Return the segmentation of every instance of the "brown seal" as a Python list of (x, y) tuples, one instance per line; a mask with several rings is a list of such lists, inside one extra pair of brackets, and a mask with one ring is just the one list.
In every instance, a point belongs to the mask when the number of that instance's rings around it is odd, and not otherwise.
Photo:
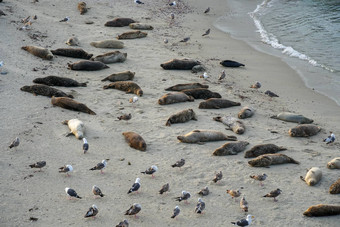
[(141, 151), (145, 151), (146, 149), (146, 144), (143, 138), (138, 134), (134, 132), (124, 132), (122, 133), (124, 136), (126, 141), (129, 145), (129, 146), (133, 148)]
[(106, 81), (108, 80), (112, 82), (121, 81), (133, 80), (135, 73), (136, 72), (126, 71), (122, 71), (124, 72), (120, 72), (112, 74), (109, 76), (101, 80), (102, 81)]
[(108, 40), (96, 41), (90, 43), (90, 45), (95, 47), (98, 48), (107, 48), (120, 49), (124, 48), (124, 43), (120, 41), (111, 39)]
[(79, 2), (77, 7), (80, 12), (81, 15), (85, 14), (88, 10), (87, 6), (86, 8), (86, 3), (84, 2)]
[(308, 208), (303, 214), (304, 215), (310, 217), (327, 216), (336, 215), (340, 215), (340, 206), (338, 205), (334, 205), (318, 204), (320, 205), (315, 205)]
[(167, 70), (190, 70), (195, 66), (200, 64), (200, 62), (195, 60), (187, 59), (173, 59), (159, 65), (164, 69)]
[(299, 164), (299, 162), (294, 160), (294, 159), (287, 156), (288, 155), (280, 154), (264, 154), (266, 155), (262, 155), (254, 159), (249, 161), (248, 164), (253, 167), (267, 167), (271, 165), (283, 164), (288, 163)]
[(109, 68), (110, 67), (103, 63), (98, 61), (83, 60), (70, 64), (72, 63), (68, 63), (68, 69), (75, 70), (81, 70), (92, 71), (99, 70), (107, 68)]
[(329, 190), (330, 194), (339, 194), (340, 192), (340, 178), (330, 186)]
[(245, 152), (245, 158), (250, 158), (257, 157), (264, 154), (272, 154), (276, 153), (280, 151), (287, 150), (287, 149), (281, 146), (280, 147), (274, 144), (261, 144), (253, 147), (249, 150)]
[(304, 181), (307, 185), (312, 186), (316, 185), (321, 179), (322, 177), (322, 173), (321, 169), (317, 167), (312, 167), (307, 173), (305, 177), (301, 176), (300, 175), (300, 179)]
[(249, 118), (253, 116), (255, 111), (252, 107), (245, 106), (247, 107), (243, 107), (238, 114), (238, 118), (241, 119)]
[(321, 128), (315, 125), (309, 124), (305, 124), (303, 125), (299, 125), (293, 128), (289, 129), (289, 132), (288, 132), (291, 137), (307, 137), (315, 135), (321, 130)]
[(72, 79), (64, 77), (52, 76), (46, 76), (48, 77), (38, 78), (34, 79), (33, 81), (34, 83), (43, 84), (50, 86), (55, 86), (72, 87), (85, 87), (88, 85), (85, 83), (80, 83)]
[(89, 59), (94, 55), (88, 53), (82, 49), (80, 48), (59, 48), (55, 50), (51, 50), (52, 54), (57, 55), (68, 57), (77, 58), (85, 59)]
[(143, 38), (147, 36), (147, 34), (148, 33), (144, 32), (137, 30), (138, 31), (133, 31), (125, 32), (117, 36), (117, 39), (130, 39)]
[(141, 88), (135, 83), (131, 81), (118, 81), (114, 82), (109, 84), (110, 85), (106, 85), (102, 88), (105, 89), (117, 89), (123, 91), (124, 91), (127, 93), (133, 93), (139, 96), (142, 96), (143, 94), (143, 92)]
[(52, 97), (51, 101), (52, 105), (71, 110), (76, 111), (78, 111), (86, 113), (93, 115), (96, 115), (96, 113), (87, 107), (85, 104), (81, 103), (78, 102), (70, 98), (66, 97)]
[(53, 54), (48, 49), (35, 46), (23, 46), (22, 49), (36, 56), (46, 60), (52, 60), (53, 58)]
[(340, 157), (338, 157), (331, 160), (331, 161), (327, 163), (327, 168), (332, 169), (340, 169)]
[(203, 85), (199, 83), (189, 83), (185, 84), (178, 84), (165, 89), (167, 91), (180, 91), (189, 89), (204, 88), (209, 88), (209, 86), (207, 85)]
[(239, 106), (242, 105), (238, 102), (231, 101), (226, 99), (216, 98), (210, 98), (210, 99), (203, 101), (199, 104), (199, 108), (202, 109), (214, 109), (227, 108), (235, 106)]
[(137, 23), (130, 23), (129, 26), (131, 29), (146, 30), (152, 30), (154, 29), (153, 26), (147, 24)]
[(39, 84), (39, 85), (24, 86), (19, 89), (22, 91), (29, 92), (35, 95), (39, 95), (51, 97), (53, 96), (58, 97), (66, 97), (73, 98), (73, 96), (72, 95), (68, 95), (62, 91), (58, 89), (56, 89), (46, 85)]
[(109, 21), (108, 20), (105, 24), (105, 26), (110, 27), (120, 27), (129, 26), (129, 24), (133, 23), (137, 22), (136, 21), (130, 18), (114, 18), (113, 20)]
[(228, 128), (225, 129), (230, 130), (231, 130), (237, 134), (243, 134), (245, 131), (245, 127), (243, 123), (236, 118), (229, 116), (225, 116), (221, 117), (214, 117), (213, 120), (220, 122), (227, 126)]
[(213, 153), (213, 155), (218, 156), (235, 155), (245, 150), (246, 147), (249, 143), (245, 141), (239, 141), (235, 142), (228, 142), (223, 145), (215, 150)]
[(119, 51), (112, 51), (114, 52), (109, 52), (92, 58), (91, 60), (98, 61), (99, 61), (106, 64), (115, 63), (121, 63), (125, 61), (127, 57), (127, 53), (122, 53)]
[(235, 141), (238, 139), (234, 136), (228, 136), (221, 132), (213, 130), (194, 130), (182, 136), (178, 136), (177, 139), (184, 143), (194, 143), (203, 144), (204, 142), (217, 141), (228, 140)]
[(275, 119), (283, 120), (281, 121), (294, 122), (300, 124), (308, 124), (313, 123), (313, 120), (306, 117), (300, 114), (298, 114), (287, 112), (282, 112), (276, 115), (270, 117), (272, 118)]
[(195, 113), (192, 109), (188, 109), (181, 111), (174, 114), (169, 117), (166, 123), (166, 126), (171, 126), (171, 124), (178, 123), (184, 123), (188, 121), (193, 120), (197, 121), (197, 117)]
[(193, 98), (195, 99), (202, 99), (217, 98), (221, 98), (221, 95), (219, 93), (210, 91), (210, 90), (203, 88), (195, 88), (197, 89), (192, 89), (182, 90), (182, 92), (189, 96), (195, 97)]
[(171, 104), (176, 103), (190, 101), (188, 102), (193, 102), (194, 100), (194, 98), (185, 94), (181, 92), (171, 92), (173, 93), (168, 93), (164, 95), (158, 100), (158, 104), (163, 105)]

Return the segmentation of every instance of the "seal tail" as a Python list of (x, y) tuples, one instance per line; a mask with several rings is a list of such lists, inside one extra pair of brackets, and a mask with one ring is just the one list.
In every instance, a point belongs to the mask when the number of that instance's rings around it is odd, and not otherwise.
[(271, 116), (270, 118), (274, 119), (278, 119), (276, 115)]
[(28, 46), (24, 46), (22, 47), (20, 48), (27, 51), (28, 50)]
[(96, 115), (96, 113), (90, 109), (87, 109), (87, 113), (91, 115)]
[(282, 146), (280, 146), (279, 149), (279, 151), (283, 151), (288, 149)]
[[(100, 81), (105, 81), (109, 80), (107, 76), (106, 78), (105, 78)], [(104, 87), (104, 89), (105, 89), (105, 88)]]
[(83, 83), (79, 83), (79, 86), (83, 87), (87, 87), (87, 82)]
[(291, 158), (290, 159), (291, 163), (298, 164), (299, 164), (301, 163)]
[(303, 176), (300, 176), (300, 179), (305, 182), (305, 180)]

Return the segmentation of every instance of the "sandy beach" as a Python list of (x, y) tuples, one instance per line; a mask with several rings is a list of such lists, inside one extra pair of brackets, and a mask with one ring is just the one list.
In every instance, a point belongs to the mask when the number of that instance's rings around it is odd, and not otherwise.
[[(77, 1), (59, 1), (41, 0), (35, 3), (31, 0), (4, 0), (0, 5), (0, 9), (8, 15), (0, 16), (0, 61), (5, 62), (1, 70), (8, 73), (0, 76), (0, 113), (2, 117), (0, 135), (2, 150), (1, 166), (0, 226), (114, 226), (126, 218), (132, 226), (232, 226), (231, 222), (247, 217), (239, 205), (240, 198), (233, 199), (226, 193), (227, 189), (240, 189), (249, 204), (249, 213), (255, 216), (252, 226), (338, 226), (339, 216), (309, 218), (301, 215), (309, 206), (320, 204), (340, 204), (340, 195), (332, 195), (328, 192), (330, 185), (338, 179), (340, 171), (327, 169), (326, 163), (339, 156), (340, 144), (337, 140), (327, 146), (323, 141), (331, 131), (339, 137), (340, 107), (333, 101), (307, 87), (297, 73), (278, 58), (256, 51), (244, 42), (233, 39), (227, 34), (213, 27), (214, 21), (228, 11), (228, 1), (180, 0), (175, 7), (167, 6), (168, 1), (157, 1), (145, 0), (143, 5), (137, 5), (131, 0), (101, 1), (87, 0), (88, 12), (82, 16), (77, 9)], [(73, 63), (82, 59), (54, 56), (53, 61), (43, 60), (21, 49), (22, 46), (31, 45), (52, 49), (67, 48), (66, 40), (73, 36), (79, 37), (80, 47), (94, 56), (115, 50), (92, 47), (90, 42), (116, 38), (118, 34), (132, 30), (128, 27), (105, 27), (104, 23), (116, 17), (127, 17), (154, 27), (145, 38), (123, 40), (125, 47), (119, 51), (127, 54), (127, 60), (123, 63), (108, 64), (110, 68), (98, 71), (75, 71), (67, 69), (67, 63)], [(288, 148), (281, 152), (299, 161), (300, 165), (288, 164), (272, 166), (268, 168), (256, 168), (249, 166), (243, 152), (237, 155), (217, 157), (212, 155), (213, 151), (227, 141), (208, 142), (202, 145), (179, 142), (176, 137), (197, 129), (216, 130), (248, 142), (247, 150), (256, 145), (270, 143)], [(91, 115), (52, 106), (50, 98), (20, 91), (21, 86), (33, 85), (33, 79), (50, 75), (72, 78), (80, 82), (88, 82), (86, 87), (55, 87), (69, 94), (92, 109), (98, 115)], [(223, 98), (239, 102), (241, 106), (222, 109), (198, 109), (201, 100), (159, 106), (157, 100), (166, 93), (165, 88), (178, 84), (195, 82), (209, 85), (209, 90), (220, 93)], [(301, 114), (314, 120), (314, 124), (322, 128), (317, 135), (306, 138), (293, 138), (288, 135), (288, 130), (298, 124), (269, 118), (283, 111)], [(135, 95), (112, 89), (103, 90), (103, 86), (110, 83), (100, 81), (113, 73), (129, 70), (136, 73), (133, 81), (143, 89), (144, 93), (135, 104), (128, 102)], [(247, 128), (244, 134), (237, 135), (211, 118), (224, 115), (236, 117), (243, 106), (252, 106), (256, 111), (254, 117), (242, 120)], [(205, 80), (188, 70), (163, 70), (159, 64), (174, 58), (188, 58), (200, 61), (205, 67), (209, 78)], [(90, 147), (85, 155), (82, 151), (82, 141), (72, 136), (66, 138), (69, 128), (60, 122), (76, 118), (84, 122), (86, 129), (85, 135)], [(195, 110), (198, 120), (165, 127), (166, 121), (170, 115), (188, 108)], [(141, 135), (148, 145), (145, 153), (129, 147), (121, 133), (130, 130)], [(322, 181), (312, 188), (300, 179), (310, 167), (319, 167), (323, 173)], [(205, 186), (209, 186), (210, 194), (202, 198), (206, 205), (205, 213), (201, 215), (194, 212), (199, 192)], [(143, 206), (138, 219), (123, 213), (135, 202)], [(218, 63), (227, 59), (245, 63), (245, 68), (225, 68)], [(100, 212), (95, 219), (85, 219), (84, 215), (92, 204), (96, 204)], [(126, 194), (138, 176), (141, 180), (140, 194)], [(88, 170), (104, 159), (110, 159), (103, 173)], [(64, 190), (67, 186), (76, 190), (82, 199), (69, 200)], [(23, 25), (19, 20), (37, 15), (29, 30), (20, 30)], [(74, 169), (69, 178), (58, 172), (58, 168), (69, 163)], [(268, 174), (263, 187), (248, 176), (262, 173)], [(174, 200), (184, 190), (192, 193), (188, 204)], [(278, 188), (282, 190), (277, 202), (262, 196)], [(140, 173), (152, 165), (159, 166), (154, 178)], [(94, 198), (91, 189), (93, 185), (99, 186), (104, 194), (104, 198)], [(43, 160), (47, 163), (40, 173), (28, 165)], [(183, 157), (187, 163), (180, 169), (170, 166)], [(223, 179), (217, 184), (211, 181), (219, 170), (223, 172)], [(170, 218), (176, 205), (180, 206), (181, 212), (176, 220)], [(130, 112), (133, 118), (128, 121), (118, 121), (117, 117)], [(162, 196), (158, 192), (165, 183), (169, 183), (170, 191)], [(20, 146), (10, 149), (9, 145), (15, 137), (20, 137)], [(268, 89), (280, 96), (272, 99), (264, 94)], [(263, 86), (257, 90), (249, 87), (258, 80)], [(227, 72), (226, 78), (218, 82), (218, 77), (223, 69)], [(186, 43), (178, 42), (189, 35), (191, 39)], [(67, 16), (71, 19), (67, 22), (58, 22)], [(210, 34), (202, 37), (203, 33), (210, 28)], [(170, 13), (175, 13), (175, 19), (171, 22)], [(211, 10), (206, 14), (202, 13), (209, 6)], [(36, 217), (37, 221), (31, 222), (29, 217)], [(166, 44), (162, 41), (166, 38), (170, 41)]]

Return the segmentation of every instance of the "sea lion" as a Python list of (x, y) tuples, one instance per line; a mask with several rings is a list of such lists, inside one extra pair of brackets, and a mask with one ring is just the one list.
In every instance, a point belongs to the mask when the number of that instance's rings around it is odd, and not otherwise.
[(237, 134), (243, 134), (245, 131), (245, 127), (243, 123), (236, 118), (229, 116), (224, 116), (222, 117), (213, 117), (213, 120), (217, 121), (222, 123), (228, 127), (227, 130), (231, 130)]
[(78, 111), (90, 114), (91, 115), (96, 115), (96, 113), (87, 107), (85, 104), (81, 103), (78, 102), (70, 98), (66, 97), (52, 97), (51, 102), (52, 105), (55, 106), (59, 106), (59, 107), (75, 111)]
[(287, 149), (281, 146), (280, 147), (274, 144), (261, 144), (253, 147), (249, 150), (245, 152), (245, 158), (250, 158), (257, 157), (264, 154), (272, 154), (276, 153), (280, 151), (287, 150)]
[(46, 76), (48, 77), (38, 78), (34, 79), (33, 81), (34, 83), (43, 84), (50, 86), (56, 86), (73, 87), (85, 87), (88, 85), (85, 83), (80, 83), (72, 79), (64, 77), (52, 76)]
[(71, 135), (72, 134), (78, 139), (80, 140), (84, 138), (85, 127), (83, 122), (78, 119), (73, 119), (69, 120), (66, 120), (61, 123), (69, 126), (70, 132), (67, 136)]
[(129, 26), (131, 29), (146, 30), (152, 30), (154, 29), (153, 26), (147, 24), (137, 23), (130, 23)]
[(340, 178), (330, 186), (329, 190), (330, 194), (339, 194), (340, 192)]
[(96, 41), (90, 43), (91, 46), (98, 48), (107, 48), (120, 49), (124, 48), (124, 43), (120, 41), (111, 39), (108, 40)]
[(238, 114), (238, 118), (241, 119), (249, 118), (253, 116), (255, 112), (255, 110), (251, 107), (245, 106), (247, 107), (243, 107)]
[(80, 42), (79, 44), (79, 41), (77, 37), (72, 37), (68, 39), (65, 43), (70, 46), (79, 46)]
[(199, 83), (189, 83), (185, 84), (178, 84), (165, 89), (167, 91), (180, 91), (189, 89), (204, 88), (209, 88), (209, 86), (207, 85), (203, 85)]
[(136, 72), (126, 71), (122, 71), (124, 72), (120, 72), (112, 74), (109, 76), (101, 80), (102, 81), (106, 81), (108, 80), (112, 82), (121, 81), (133, 80), (135, 73)]
[(117, 36), (117, 39), (130, 39), (143, 38), (147, 36), (147, 34), (148, 33), (144, 32), (138, 30), (136, 31), (131, 31), (125, 32)]
[(181, 92), (171, 92), (173, 93), (168, 93), (164, 95), (158, 100), (158, 104), (163, 105), (171, 104), (176, 103), (190, 101), (188, 102), (193, 102), (194, 100), (195, 99), (191, 96), (188, 96), (185, 94)]
[(331, 161), (327, 163), (327, 168), (332, 169), (340, 169), (340, 157), (338, 157), (331, 160)]
[(87, 6), (86, 8), (86, 3), (84, 2), (79, 2), (77, 6), (78, 10), (79, 10), (81, 15), (85, 14), (88, 10)]
[(304, 215), (310, 217), (327, 216), (336, 215), (340, 215), (340, 206), (338, 205), (334, 205), (318, 204), (320, 205), (315, 205), (308, 208), (303, 214)]
[(120, 27), (129, 26), (129, 24), (133, 23), (137, 22), (136, 21), (130, 18), (114, 18), (113, 20), (109, 21), (108, 20), (105, 24), (105, 26), (110, 27)]
[(221, 132), (213, 130), (194, 130), (182, 136), (178, 136), (177, 139), (184, 143), (195, 143), (202, 144), (205, 142), (217, 141), (226, 140), (235, 141), (238, 139), (234, 136), (228, 136), (224, 134)]
[(110, 52), (91, 58), (91, 60), (95, 61), (99, 61), (106, 64), (115, 63), (121, 63), (125, 61), (127, 57), (127, 53), (122, 53), (119, 51), (112, 51), (114, 52)]
[(291, 113), (289, 112), (282, 112), (276, 115), (270, 117), (272, 118), (275, 119), (283, 120), (281, 121), (294, 122), (300, 124), (308, 124), (313, 123), (313, 120), (305, 117), (303, 115)]
[(77, 58), (85, 59), (89, 59), (94, 55), (92, 54), (88, 54), (87, 52), (80, 48), (59, 48), (55, 50), (51, 50), (52, 54), (57, 55), (68, 57)]
[(53, 59), (53, 55), (50, 50), (49, 50), (45, 48), (34, 46), (24, 46), (20, 49), (22, 49), (36, 56), (46, 60), (51, 60)]
[(143, 92), (141, 88), (135, 83), (131, 81), (118, 81), (114, 82), (109, 84), (110, 85), (106, 85), (102, 88), (105, 89), (117, 89), (123, 91), (124, 91), (127, 93), (133, 93), (139, 96), (142, 96), (143, 94)]
[(231, 101), (226, 99), (216, 98), (210, 98), (210, 99), (203, 101), (199, 104), (199, 108), (202, 109), (215, 109), (226, 108), (234, 106), (238, 106), (242, 105), (238, 102)]
[(124, 132), (122, 133), (124, 136), (126, 141), (129, 145), (129, 146), (133, 148), (141, 151), (145, 151), (146, 149), (146, 144), (143, 138), (138, 134), (134, 132)]
[(70, 64), (72, 63), (68, 63), (68, 69), (75, 70), (79, 70), (94, 71), (103, 69), (108, 68), (110, 67), (103, 63), (98, 61), (82, 60), (77, 62)]
[(66, 97), (73, 98), (73, 96), (72, 95), (68, 95), (62, 91), (58, 89), (56, 89), (46, 85), (39, 84), (39, 85), (24, 86), (19, 89), (22, 91), (29, 92), (35, 95), (40, 95), (50, 97), (54, 96), (57, 97)]
[(193, 120), (197, 121), (197, 117), (195, 113), (192, 109), (188, 109), (181, 111), (174, 114), (169, 117), (166, 123), (166, 126), (171, 126), (171, 124), (178, 123), (184, 123), (188, 121)]
[(200, 62), (195, 60), (187, 59), (174, 59), (170, 60), (161, 64), (160, 66), (164, 69), (167, 70), (190, 70), (195, 66), (200, 64)]
[(294, 160), (294, 159), (289, 157), (289, 156), (282, 154), (264, 154), (266, 155), (262, 155), (252, 160), (248, 161), (248, 164), (253, 167), (267, 167), (271, 165), (283, 164), (288, 163), (299, 164), (299, 162)]
[(322, 173), (321, 169), (317, 167), (310, 168), (306, 175), (305, 178), (302, 176), (300, 176), (301, 180), (305, 181), (308, 184), (306, 185), (312, 186), (316, 185), (321, 179), (322, 177)]
[(237, 67), (246, 66), (243, 64), (235, 61), (229, 60), (226, 60), (222, 61), (219, 63), (225, 67)]
[(219, 93), (210, 91), (210, 90), (203, 88), (195, 88), (197, 89), (192, 89), (182, 90), (181, 92), (185, 93), (186, 95), (191, 96), (195, 99), (203, 99), (205, 100), (211, 98), (221, 98), (221, 95)]
[(318, 126), (310, 124), (302, 124), (304, 125), (299, 125), (293, 128), (289, 129), (289, 131), (288, 132), (291, 137), (307, 137), (315, 135), (322, 129)]
[(245, 150), (246, 147), (249, 143), (245, 141), (239, 141), (235, 142), (228, 142), (223, 145), (215, 150), (213, 153), (213, 155), (218, 156), (235, 155), (236, 155), (241, 152)]

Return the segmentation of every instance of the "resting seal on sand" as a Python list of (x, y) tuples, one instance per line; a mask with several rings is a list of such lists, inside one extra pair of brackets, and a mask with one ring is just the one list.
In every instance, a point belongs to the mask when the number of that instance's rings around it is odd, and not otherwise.
[(106, 85), (102, 88), (105, 89), (115, 89), (119, 90), (124, 91), (127, 93), (133, 93), (139, 96), (142, 96), (143, 94), (143, 92), (141, 88), (135, 83), (131, 81), (118, 81), (114, 82), (109, 84), (110, 85)]
[(213, 155), (218, 156), (235, 155), (245, 150), (246, 147), (249, 143), (245, 141), (239, 141), (235, 142), (228, 142), (223, 145), (215, 150), (213, 153)]
[(216, 117), (213, 117), (213, 120), (217, 121), (222, 123), (228, 127), (227, 130), (231, 130), (237, 134), (243, 134), (245, 131), (245, 127), (243, 123), (236, 118), (229, 116), (218, 117), (220, 116)]
[(249, 161), (248, 164), (253, 167), (267, 167), (271, 165), (283, 164), (288, 163), (298, 164), (300, 163), (291, 158), (283, 154), (264, 154), (266, 155), (262, 155), (254, 159)]
[(238, 114), (238, 118), (241, 119), (249, 118), (253, 116), (255, 112), (255, 110), (251, 107), (245, 106), (247, 107), (243, 107)]
[(144, 32), (137, 30), (138, 31), (133, 31), (125, 32), (117, 36), (117, 39), (130, 39), (143, 38), (147, 36), (147, 34), (148, 33)]
[(147, 24), (137, 23), (130, 23), (129, 26), (131, 29), (146, 30), (152, 30), (154, 29), (153, 26)]
[(322, 173), (321, 169), (317, 167), (312, 167), (307, 173), (305, 177), (305, 178), (302, 176), (300, 176), (301, 180), (305, 181), (308, 184), (306, 185), (312, 186), (316, 185), (321, 179), (322, 177)]
[(78, 111), (86, 113), (93, 115), (96, 115), (96, 113), (87, 107), (85, 104), (81, 103), (78, 102), (70, 98), (66, 97), (52, 97), (51, 101), (52, 105), (71, 110), (76, 111)]
[(73, 119), (69, 120), (66, 120), (61, 123), (69, 126), (70, 132), (67, 136), (71, 135), (69, 134), (74, 134), (75, 137), (80, 140), (81, 139), (84, 137), (85, 127), (83, 122), (78, 119)]
[(53, 58), (53, 54), (48, 49), (35, 46), (23, 46), (22, 49), (36, 56), (46, 60), (52, 60)]
[(84, 2), (79, 2), (77, 7), (80, 12), (81, 15), (85, 14), (88, 10), (87, 6), (86, 8), (86, 3)]
[(242, 105), (238, 102), (234, 102), (226, 99), (216, 98), (210, 98), (210, 99), (203, 101), (199, 104), (199, 108), (202, 109), (215, 109), (226, 108), (234, 106), (238, 106)]
[(59, 48), (55, 50), (51, 50), (52, 54), (57, 55), (68, 57), (77, 58), (85, 59), (89, 59), (94, 55), (92, 54), (88, 54), (87, 52), (80, 48)]
[(189, 89), (204, 88), (209, 88), (209, 86), (207, 85), (203, 85), (199, 83), (190, 83), (186, 84), (178, 84), (165, 89), (167, 91), (180, 91)]
[(177, 139), (184, 143), (195, 143), (202, 144), (205, 142), (217, 141), (226, 140), (236, 141), (238, 139), (234, 136), (228, 136), (224, 134), (221, 132), (213, 130), (194, 130), (182, 136), (178, 136)]
[(246, 66), (243, 64), (235, 61), (229, 60), (226, 60), (222, 61), (219, 63), (225, 67), (237, 67)]
[(315, 135), (321, 130), (321, 128), (315, 125), (309, 124), (305, 124), (303, 125), (299, 125), (293, 128), (289, 129), (289, 132), (288, 132), (291, 137), (307, 137)]
[(200, 62), (198, 61), (187, 59), (173, 59), (169, 61), (161, 64), (160, 66), (164, 69), (167, 70), (190, 70), (195, 66), (200, 64)]
[(122, 135), (124, 135), (126, 141), (129, 145), (129, 146), (133, 148), (141, 151), (145, 151), (146, 149), (146, 144), (144, 140), (141, 136), (134, 132), (123, 132)]
[(107, 21), (105, 24), (105, 26), (112, 27), (120, 27), (129, 26), (129, 24), (137, 22), (130, 18), (115, 18), (111, 21)]
[(301, 124), (308, 124), (313, 123), (313, 120), (305, 117), (303, 115), (297, 114), (286, 112), (282, 112), (276, 115), (270, 117), (272, 118), (275, 119), (283, 120), (281, 121), (293, 122)]
[(331, 185), (329, 190), (330, 194), (339, 194), (340, 192), (340, 177), (338, 180)]
[(56, 89), (46, 85), (38, 84), (40, 85), (23, 86), (20, 90), (22, 91), (29, 92), (35, 95), (39, 95), (51, 97), (53, 96), (58, 97), (66, 97), (73, 98), (73, 96), (72, 95), (68, 95), (62, 91), (58, 89)]
[(112, 82), (121, 81), (133, 80), (135, 73), (136, 72), (126, 71), (122, 71), (124, 72), (120, 72), (112, 74), (109, 76), (101, 80), (102, 81), (106, 81), (108, 80)]
[(308, 208), (303, 214), (304, 215), (310, 217), (316, 216), (314, 217), (323, 216), (340, 215), (340, 206), (338, 205), (332, 205), (318, 204), (320, 205), (315, 205)]
[(261, 144), (253, 147), (249, 150), (245, 152), (245, 158), (250, 158), (257, 157), (264, 154), (272, 154), (276, 153), (280, 151), (287, 150), (287, 149), (281, 146), (280, 147), (276, 145), (272, 144)]
[(64, 77), (52, 76), (46, 76), (48, 77), (41, 78), (37, 78), (33, 80), (34, 83), (43, 84), (50, 86), (56, 86), (73, 87), (85, 87), (88, 85), (85, 83), (80, 83), (72, 79)]
[(163, 105), (171, 104), (176, 103), (190, 101), (188, 102), (193, 102), (194, 100), (195, 99), (191, 96), (188, 96), (185, 94), (181, 92), (171, 92), (173, 93), (168, 93), (164, 95), (158, 100), (158, 104)]
[(99, 70), (107, 68), (109, 68), (109, 66), (108, 66), (103, 63), (98, 61), (83, 60), (70, 64), (72, 63), (68, 63), (68, 69), (74, 70), (78, 70), (93, 71)]
[(202, 99), (217, 98), (221, 98), (221, 95), (219, 93), (210, 91), (210, 90), (203, 88), (195, 88), (197, 89), (192, 89), (182, 90), (182, 92), (189, 96), (191, 96), (195, 99)]
[(115, 51), (111, 52), (96, 56), (90, 59), (94, 61), (99, 61), (106, 64), (115, 63), (121, 63), (125, 61), (127, 57), (127, 53), (122, 53), (119, 51)]
[(197, 117), (195, 113), (192, 109), (188, 109), (181, 111), (174, 114), (169, 117), (166, 123), (166, 126), (171, 126), (171, 124), (178, 123), (184, 123), (188, 121), (193, 120), (197, 121)]
[(340, 169), (340, 157), (338, 157), (331, 160), (331, 161), (327, 163), (327, 168), (332, 169)]
[(107, 48), (120, 49), (124, 48), (124, 43), (120, 41), (111, 39), (110, 40), (96, 41), (90, 43), (90, 45), (95, 47), (98, 48)]

